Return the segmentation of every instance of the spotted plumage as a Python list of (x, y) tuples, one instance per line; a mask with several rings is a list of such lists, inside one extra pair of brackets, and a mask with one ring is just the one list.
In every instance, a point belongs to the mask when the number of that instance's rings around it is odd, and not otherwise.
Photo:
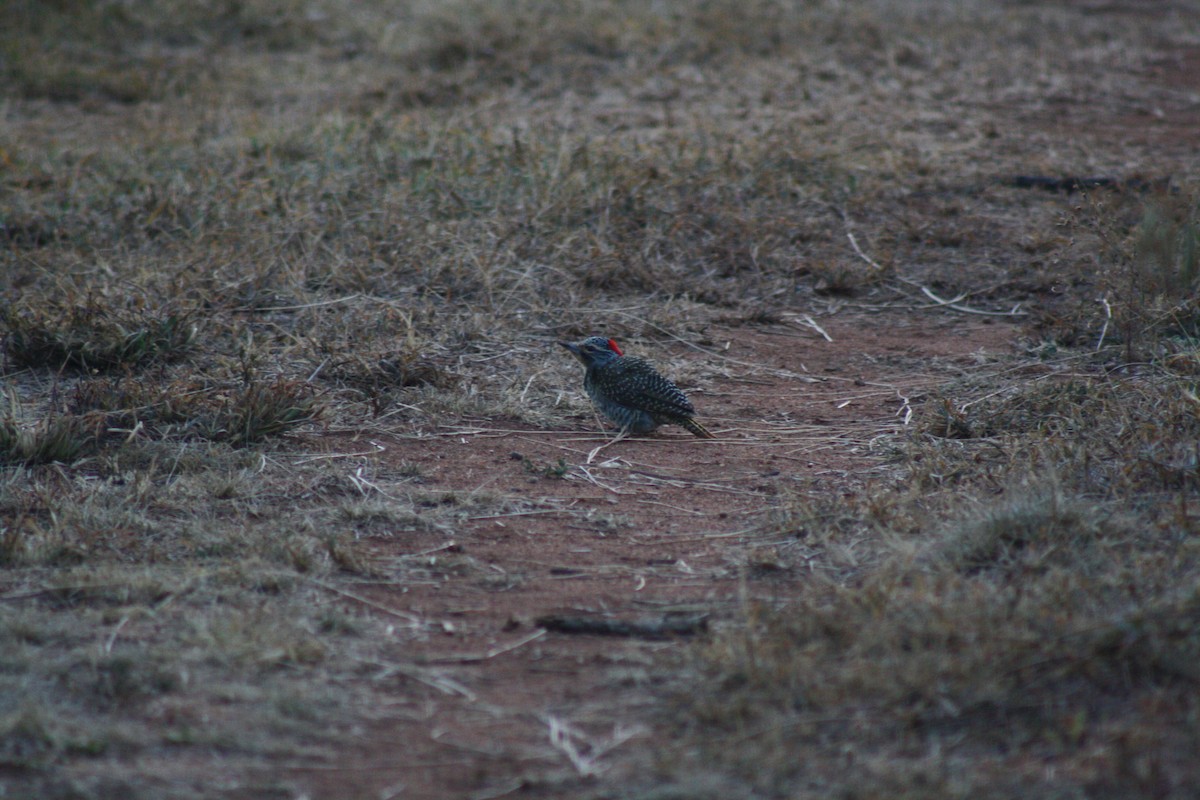
[(700, 438), (715, 438), (712, 433), (694, 419), (695, 409), (685, 394), (669, 380), (663, 376), (644, 358), (624, 355), (615, 341), (599, 336), (591, 336), (578, 343), (558, 342), (585, 364), (584, 388), (596, 407), (625, 432), (638, 434), (648, 432), (663, 424), (678, 424)]

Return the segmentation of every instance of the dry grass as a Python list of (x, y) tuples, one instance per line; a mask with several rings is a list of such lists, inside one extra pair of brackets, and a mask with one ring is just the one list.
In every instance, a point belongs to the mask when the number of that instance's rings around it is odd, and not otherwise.
[[(1200, 567), (1196, 512), (1198, 419), (1191, 378), (1152, 366), (1136, 377), (1019, 381), (944, 387), (972, 412), (979, 438), (916, 434), (905, 450), (902, 482), (867, 491), (857, 504), (833, 503), (828, 514), (813, 513), (814, 499), (792, 497), (777, 532), (793, 531), (798, 541), (777, 551), (786, 562), (792, 549), (819, 550), (823, 564), (841, 568), (809, 575), (786, 603), (754, 603), (692, 666), (708, 692), (690, 685), (679, 718), (698, 752), (664, 768), (682, 787), (705, 783), (688, 772), (733, 777), (738, 794), (821, 796), (903, 792), (917, 796), (975, 795), (1003, 797), (1019, 793), (1184, 796), (1197, 777), (1191, 755), (1200, 740), (1195, 699), (1198, 607), (1193, 578)], [(852, 538), (860, 544), (853, 557), (839, 556), (838, 543)], [(1055, 764), (1052, 776), (1037, 766)]]
[[(305, 453), (307, 430), (406, 433), (499, 418), (550, 428), (584, 405), (560, 391), (578, 377), (551, 342), (603, 329), (639, 344), (704, 340), (711, 323), (768, 324), (783, 313), (904, 312), (1028, 312), (1028, 348), (1001, 367), (924, 397), (911, 439), (892, 443), (894, 478), (849, 501), (806, 490), (783, 496), (763, 532), (817, 552), (827, 569), (778, 600), (753, 603), (676, 672), (694, 690), (676, 705), (677, 747), (664, 748), (651, 778), (614, 791), (760, 796), (1181, 796), (1196, 782), (1197, 576), (1198, 179), (1190, 148), (1073, 135), (1091, 126), (1090, 111), (1179, 105), (1180, 91), (1141, 82), (1187, 39), (1181, 10), (1113, 17), (1068, 3), (570, 2), (351, 3), (334, 0), (18, 2), (0, 34), (0, 180), (0, 322), (5, 354), (0, 418), (0, 782), (41, 797), (204, 796), (206, 788), (156, 773), (132, 779), (124, 764), (221, 754), (233, 788), (258, 759), (331, 752), (333, 734), (352, 728), (373, 702), (358, 670), (388, 642), (381, 620), (349, 613), (319, 582), (428, 579), (438, 569), (489, 579), (469, 557), (432, 567), (376, 562), (364, 542), (417, 530), (455, 531), (468, 515), (525, 511), (537, 503), (489, 491), (447, 497), (420, 489), (420, 467), (374, 475), (347, 452)], [(1015, 174), (1129, 175), (1149, 178), (1148, 190), (1054, 195), (1011, 186)], [(561, 478), (565, 462), (525, 462), (531, 477)], [(1068, 111), (1069, 136), (1047, 123)]]
[(21, 366), (61, 368), (68, 367), (96, 371), (143, 364), (155, 359), (176, 359), (184, 353), (195, 337), (194, 312), (181, 312), (170, 309), (147, 310), (140, 302), (128, 303), (124, 309), (94, 297), (70, 306), (40, 296), (37, 303), (5, 308), (3, 322), (6, 329), (5, 352), (12, 362)]

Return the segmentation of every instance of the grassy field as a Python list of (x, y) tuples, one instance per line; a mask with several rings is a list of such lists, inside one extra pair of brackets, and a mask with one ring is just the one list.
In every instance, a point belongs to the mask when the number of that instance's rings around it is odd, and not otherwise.
[[(566, 479), (593, 476), (581, 458), (518, 461), (533, 489), (520, 497), (482, 480), (451, 492), (430, 476), (427, 458), (457, 458), (443, 432), (477, 425), (545, 432), (594, 428), (576, 367), (553, 342), (602, 330), (662, 359), (689, 385), (712, 389), (755, 372), (719, 358), (725, 337), (778, 330), (799, 319), (866, 332), (896, 324), (897, 341), (935, 339), (956, 325), (996, 319), (996, 355), (904, 399), (904, 419), (823, 482), (797, 464), (757, 497), (755, 558), (742, 562), (740, 600), (713, 606), (708, 635), (655, 652), (639, 716), (653, 743), (612, 751), (595, 771), (559, 741), (577, 775), (552, 781), (526, 769), (511, 797), (1191, 797), (1200, 779), (1200, 307), (1199, 16), (1196, 3), (768, 0), (661, 2), (231, 0), (13, 1), (0, 35), (0, 772), (0, 797), (453, 797), (434, 771), (425, 785), (388, 792), (355, 772), (311, 787), (283, 766), (343, 758), (396, 690), (370, 678), (389, 654), (435, 635), (396, 642), (404, 587), (462, 578), (501, 594), (507, 585), (469, 557), (419, 558), (424, 534), (470, 540), (473, 521), (542, 510)], [(416, 457), (377, 463), (366, 458), (386, 436), (420, 446)], [(794, 338), (756, 358), (800, 371)], [(758, 422), (727, 409), (719, 427), (731, 442)], [(615, 515), (579, 519), (615, 535), (642, 522)], [(372, 585), (394, 592), (382, 613)], [(412, 679), (459, 691), (426, 671)], [(839, 346), (872, 356), (850, 333)]]

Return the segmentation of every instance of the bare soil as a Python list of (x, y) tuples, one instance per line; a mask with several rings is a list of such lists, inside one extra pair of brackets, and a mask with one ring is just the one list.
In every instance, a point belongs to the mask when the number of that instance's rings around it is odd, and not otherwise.
[[(750, 599), (782, 600), (820, 564), (819, 551), (805, 544), (803, 529), (781, 537), (766, 523), (780, 493), (800, 484), (851, 498), (872, 482), (888, 482), (887, 445), (905, 434), (905, 414), (927, 391), (1009, 351), (1017, 329), (1012, 323), (960, 316), (842, 313), (821, 325), (829, 341), (802, 324), (712, 329), (722, 357), (708, 366), (720, 373), (692, 398), (718, 440), (705, 442), (675, 428), (610, 444), (593, 419), (579, 419), (571, 431), (526, 430), (497, 420), (369, 441), (376, 471), (419, 465), (424, 488), (451, 498), (485, 490), (529, 498), (518, 510), (471, 519), (452, 538), (433, 530), (372, 536), (377, 563), (417, 560), (429, 569), (426, 582), (364, 582), (346, 603), (395, 616), (395, 661), (422, 666), (394, 673), (383, 663), (369, 679), (378, 687), (395, 686), (394, 698), (328, 762), (269, 766), (263, 777), (292, 784), (315, 797), (438, 797), (561, 796), (585, 791), (588, 779), (645, 764), (645, 751), (661, 738), (655, 727), (655, 664), (678, 655), (686, 636), (622, 636), (544, 631), (545, 617), (651, 623), (682, 617), (716, 627)], [(319, 439), (330, 452), (359, 452), (367, 442), (340, 433)], [(529, 465), (559, 469), (562, 476), (537, 474)], [(709, 356), (682, 351), (679, 355), (705, 363)]]

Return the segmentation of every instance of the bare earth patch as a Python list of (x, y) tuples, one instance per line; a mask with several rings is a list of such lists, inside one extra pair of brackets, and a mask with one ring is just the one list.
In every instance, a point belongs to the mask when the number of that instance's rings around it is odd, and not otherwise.
[[(591, 776), (620, 776), (627, 757), (661, 740), (654, 713), (655, 666), (689, 637), (670, 632), (672, 619), (701, 634), (755, 600), (779, 601), (822, 566), (825, 543), (807, 540), (805, 530), (779, 530), (780, 495), (800, 487), (850, 499), (874, 484), (895, 480), (886, 455), (906, 433), (906, 414), (932, 387), (988, 367), (1010, 353), (1013, 325), (961, 317), (844, 314), (825, 320), (829, 342), (804, 325), (711, 329), (718, 356), (681, 352), (705, 378), (692, 397), (719, 440), (706, 443), (677, 428), (608, 446), (591, 419), (579, 420), (575, 430), (535, 430), (488, 419), (406, 436), (327, 435), (310, 442), (332, 454), (377, 449), (377, 454), (354, 461), (376, 474), (417, 467), (430, 504), (462, 502), (478, 492), (503, 494), (511, 511), (470, 516), (452, 536), (435, 530), (385, 530), (364, 536), (382, 576), (346, 586), (362, 601), (342, 598), (348, 609), (395, 616), (391, 642), (369, 680), (390, 701), (332, 757), (303, 765), (273, 766), (263, 775), (324, 797), (353, 786), (355, 795), (419, 797), (557, 796)], [(641, 624), (629, 635), (546, 631), (548, 618), (584, 625), (589, 621)], [(392, 564), (422, 567), (425, 580), (387, 580)]]

